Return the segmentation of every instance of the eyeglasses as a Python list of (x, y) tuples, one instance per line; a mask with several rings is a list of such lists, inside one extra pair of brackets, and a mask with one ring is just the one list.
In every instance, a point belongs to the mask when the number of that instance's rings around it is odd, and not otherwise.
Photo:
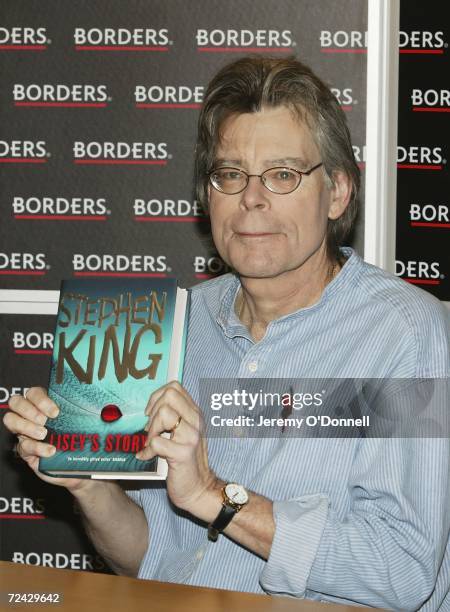
[(249, 174), (242, 170), (232, 167), (220, 167), (213, 170), (209, 173), (209, 180), (212, 186), (220, 192), (229, 195), (234, 195), (240, 193), (245, 190), (249, 182), (249, 177), (258, 177), (264, 186), (271, 192), (282, 195), (290, 193), (297, 189), (301, 182), (303, 175), (309, 176), (315, 170), (323, 165), (321, 162), (307, 171), (299, 171), (295, 169), (283, 166), (271, 168), (266, 170), (261, 174)]

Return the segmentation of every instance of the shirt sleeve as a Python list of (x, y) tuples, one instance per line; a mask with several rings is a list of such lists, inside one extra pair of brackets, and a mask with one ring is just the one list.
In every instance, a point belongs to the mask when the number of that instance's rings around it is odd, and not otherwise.
[(275, 534), (269, 558), (260, 576), (261, 587), (268, 593), (303, 597), (310, 594), (325, 601), (343, 600), (373, 606), (400, 610), (417, 610), (429, 597), (435, 586), (437, 574), (443, 558), (450, 528), (450, 449), (448, 439), (367, 439), (362, 441), (348, 481), (349, 505), (346, 511), (333, 507), (328, 496), (323, 494), (311, 495), (273, 503)]
[(274, 501), (273, 506), (273, 513), (275, 524), (275, 532), (270, 554), (268, 561), (261, 575), (260, 580), (262, 586), (266, 592), (274, 594), (282, 594), (300, 597), (304, 597), (307, 586), (307, 582), (327, 520), (329, 504), (328, 497), (324, 495), (310, 495), (305, 497), (284, 501)]
[(124, 491), (128, 497), (138, 505), (143, 508), (143, 506), (141, 498), (141, 490), (139, 489), (133, 489), (131, 490), (124, 490)]

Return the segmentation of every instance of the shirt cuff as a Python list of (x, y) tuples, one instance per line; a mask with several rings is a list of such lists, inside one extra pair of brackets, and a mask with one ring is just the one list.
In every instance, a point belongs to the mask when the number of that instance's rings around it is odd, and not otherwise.
[(268, 593), (290, 595), (296, 597), (304, 597), (311, 568), (316, 555), (328, 515), (329, 499), (324, 495), (318, 494), (303, 496), (292, 500), (278, 501), (273, 501), (273, 513), (275, 524), (275, 532), (269, 557), (260, 576), (261, 587)]

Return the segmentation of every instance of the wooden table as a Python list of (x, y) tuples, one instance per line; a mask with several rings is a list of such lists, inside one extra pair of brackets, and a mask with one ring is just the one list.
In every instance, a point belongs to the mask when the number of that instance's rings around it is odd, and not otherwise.
[[(10, 612), (18, 610), (83, 612), (132, 612), (136, 610), (144, 612), (339, 612), (355, 612), (355, 607), (347, 606), (324, 604), (284, 597), (274, 597), (216, 589), (196, 587), (87, 572), (31, 566), (0, 561), (0, 590), (2, 597), (0, 609)], [(62, 600), (60, 604), (7, 604), (6, 593), (60, 593)]]

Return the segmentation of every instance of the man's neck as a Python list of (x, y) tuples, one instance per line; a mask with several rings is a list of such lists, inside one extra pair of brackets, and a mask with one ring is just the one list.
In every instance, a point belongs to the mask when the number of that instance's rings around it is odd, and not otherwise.
[(298, 269), (290, 271), (273, 278), (258, 279), (245, 277), (241, 277), (241, 288), (235, 303), (235, 310), (238, 317), (249, 330), (254, 340), (258, 341), (262, 339), (270, 322), (300, 309), (311, 306), (319, 301), (325, 288), (340, 270), (339, 264), (334, 264), (326, 259)]

